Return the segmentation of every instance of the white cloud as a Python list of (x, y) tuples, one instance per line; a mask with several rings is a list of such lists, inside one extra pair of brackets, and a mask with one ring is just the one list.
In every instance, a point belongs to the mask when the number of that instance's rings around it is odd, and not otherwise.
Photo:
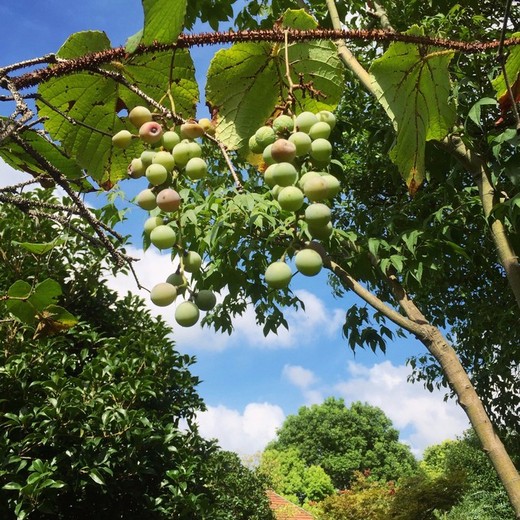
[(238, 410), (231, 409), (222, 405), (216, 406), (208, 406), (208, 410), (197, 415), (197, 421), (199, 425), (199, 430), (202, 436), (209, 439), (217, 439), (219, 444), (223, 449), (236, 452), (240, 455), (250, 455), (263, 450), (268, 443), (276, 437), (276, 432), (281, 426), (285, 418), (284, 412), (279, 406), (267, 403), (249, 403), (241, 414)]
[(313, 372), (300, 366), (294, 365), (290, 365), (286, 364), (283, 368), (282, 374), (293, 384), (298, 387), (302, 389), (306, 389), (310, 386), (316, 383), (317, 379)]
[(408, 383), (407, 379), (410, 373), (410, 368), (404, 365), (394, 366), (389, 360), (369, 367), (353, 362), (348, 362), (348, 379), (334, 386), (334, 392), (344, 398), (347, 404), (357, 401), (362, 401), (381, 408), (392, 421), (395, 427), (406, 434), (402, 440), (411, 445), (414, 452), (419, 456), (427, 446), (439, 443), (447, 439), (453, 439), (469, 427), (468, 419), (461, 408), (453, 401), (444, 402), (444, 392), (439, 390), (430, 393), (420, 385)]

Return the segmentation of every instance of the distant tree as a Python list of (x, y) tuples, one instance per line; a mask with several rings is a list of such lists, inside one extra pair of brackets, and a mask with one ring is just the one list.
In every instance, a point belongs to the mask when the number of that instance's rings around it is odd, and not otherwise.
[(320, 501), (334, 492), (334, 487), (330, 478), (320, 466), (315, 465), (307, 466), (296, 448), (292, 447), (285, 450), (268, 449), (263, 452), (259, 467), (259, 473), (265, 476), (271, 488), (280, 495), (300, 505), (312, 501)]
[[(199, 380), (188, 371), (194, 358), (177, 353), (171, 338), (171, 330), (162, 320), (152, 317), (141, 299), (130, 295), (121, 299), (103, 282), (103, 252), (72, 237), (65, 240), (64, 228), (47, 220), (37, 222), (18, 210), (3, 205), (0, 209), (0, 294), (4, 295), (16, 280), (22, 278), (35, 286), (50, 277), (54, 278), (53, 290), (62, 287), (59, 303), (79, 319), (78, 325), (63, 333), (19, 322), (8, 312), (7, 303), (13, 299), (0, 299), (0, 518), (7, 520), (16, 518), (111, 519), (211, 518), (220, 519), (269, 519), (269, 509), (262, 483), (231, 454), (219, 452), (214, 444), (201, 438), (197, 431), (194, 415), (205, 407), (195, 389)], [(57, 235), (63, 237), (44, 255), (34, 251), (46, 249), (18, 243), (33, 242), (36, 235), (41, 244), (48, 243)], [(51, 204), (56, 202), (46, 191), (30, 195), (42, 203)], [(85, 228), (80, 219), (71, 219), (70, 225)]]
[(277, 438), (268, 445), (269, 449), (285, 450), (296, 447), (306, 465), (320, 465), (330, 477), (335, 487), (341, 489), (349, 487), (355, 471), (369, 470), (374, 478), (385, 480), (393, 480), (410, 473), (415, 469), (417, 464), (408, 446), (399, 441), (399, 434), (381, 409), (358, 402), (353, 403), (350, 408), (346, 407), (343, 399), (328, 398), (322, 404), (300, 408), (297, 415), (288, 416), (279, 431)]

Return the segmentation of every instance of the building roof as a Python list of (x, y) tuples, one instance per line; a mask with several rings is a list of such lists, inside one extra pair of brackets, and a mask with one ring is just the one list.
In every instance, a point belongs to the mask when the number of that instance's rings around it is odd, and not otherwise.
[(314, 520), (314, 516), (300, 507), (282, 497), (273, 491), (271, 490), (267, 490), (267, 494), (270, 501), (270, 507), (275, 512), (276, 520)]

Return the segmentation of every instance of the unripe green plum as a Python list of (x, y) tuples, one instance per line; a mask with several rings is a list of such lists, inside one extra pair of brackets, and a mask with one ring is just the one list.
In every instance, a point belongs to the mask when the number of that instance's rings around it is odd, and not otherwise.
[(271, 188), (275, 188), (273, 187), (277, 184), (276, 183), (273, 177), (273, 173), (277, 165), (278, 164), (273, 164), (269, 166), (268, 166), (264, 172), (264, 182)]
[(190, 154), (189, 145), (188, 141), (184, 140), (174, 146), (172, 153), (176, 164), (180, 167), (184, 167), (187, 163), (190, 158)]
[(175, 167), (175, 163), (173, 155), (170, 152), (162, 150), (157, 152), (152, 160), (152, 164), (160, 164), (166, 168), (167, 172), (171, 173)]
[(141, 106), (135, 106), (129, 113), (128, 117), (130, 121), (136, 128), (140, 128), (144, 123), (152, 121), (152, 115), (150, 111), (147, 107)]
[(141, 154), (140, 158), (144, 166), (147, 167), (151, 164), (157, 152), (152, 150), (144, 150)]
[(334, 176), (330, 174), (326, 174), (321, 177), (326, 181), (328, 188), (328, 193), (327, 198), (332, 198), (336, 196), (341, 190), (341, 185), (339, 180)]
[(194, 301), (197, 306), (200, 310), (206, 311), (210, 311), (215, 307), (217, 300), (216, 296), (214, 292), (210, 290), (201, 290), (196, 293), (194, 297)]
[(272, 158), (271, 151), (272, 145), (270, 144), (263, 149), (262, 156), (264, 161), (268, 166), (271, 165), (275, 164), (276, 161)]
[(270, 191), (271, 194), (274, 199), (277, 200), (280, 193), (283, 188), (281, 186), (277, 185), (275, 185)]
[(325, 200), (328, 196), (329, 192), (329, 187), (326, 180), (321, 176), (315, 176), (306, 180), (304, 187), (304, 192), (308, 199), (313, 202)]
[(257, 130), (254, 135), (257, 143), (263, 150), (267, 146), (273, 143), (276, 139), (276, 135), (272, 127), (268, 126), (263, 126)]
[(292, 132), (294, 128), (294, 118), (288, 115), (282, 114), (274, 119), (273, 124), (273, 130), (278, 134), (286, 134)]
[(308, 206), (305, 210), (305, 220), (309, 226), (323, 226), (331, 221), (331, 211), (329, 207), (322, 203), (313, 203)]
[(142, 190), (137, 196), (136, 199), (137, 204), (143, 209), (149, 211), (154, 210), (157, 206), (156, 200), (156, 196), (151, 189)]
[(181, 198), (179, 194), (176, 190), (169, 188), (165, 188), (159, 192), (156, 199), (157, 205), (162, 211), (169, 212), (174, 212), (178, 210), (181, 204)]
[(117, 147), (121, 149), (126, 149), (131, 143), (133, 135), (127, 130), (121, 130), (115, 134), (112, 138), (112, 143)]
[(130, 178), (135, 179), (143, 177), (145, 173), (146, 168), (141, 159), (139, 158), (134, 158), (130, 163), (127, 170), (127, 173)]
[(313, 141), (317, 139), (317, 138), (321, 138), (328, 139), (330, 135), (331, 131), (331, 127), (327, 123), (322, 121), (319, 121), (311, 127), (309, 131), (309, 135)]
[(177, 294), (182, 295), (185, 293), (187, 285), (187, 281), (183, 275), (179, 272), (175, 272), (168, 276), (166, 282), (170, 284), (175, 286), (177, 290)]
[(176, 288), (172, 285), (168, 283), (163, 282), (155, 285), (151, 290), (150, 297), (153, 303), (158, 306), (167, 306), (173, 303), (177, 296), (177, 292)]
[(283, 210), (292, 211), (298, 211), (302, 207), (304, 200), (304, 195), (300, 189), (294, 186), (288, 186), (281, 189), (280, 193), (278, 195), (277, 200)]
[(296, 156), (301, 157), (309, 153), (311, 148), (312, 141), (309, 135), (303, 132), (295, 132), (289, 136), (288, 140), (293, 143), (296, 147)]
[(183, 257), (183, 265), (186, 272), (192, 273), (198, 271), (201, 267), (202, 263), (202, 259), (200, 255), (195, 251), (188, 251)]
[(144, 224), (144, 230), (145, 234), (149, 235), (153, 229), (160, 225), (164, 225), (163, 219), (160, 217), (155, 216), (155, 217), (152, 216), (147, 219)]
[(196, 142), (192, 141), (188, 141), (189, 158), (200, 157), (202, 156), (202, 149), (200, 145)]
[(305, 111), (296, 116), (295, 122), (295, 126), (297, 130), (303, 132), (308, 133), (310, 129), (318, 120), (317, 116), (313, 112)]
[(166, 249), (171, 248), (175, 244), (177, 237), (175, 232), (170, 226), (164, 225), (159, 225), (152, 230), (150, 234), (150, 239), (153, 245), (154, 245), (159, 249)]
[(297, 181), (298, 177), (298, 172), (294, 165), (290, 163), (286, 162), (282, 162), (277, 164), (273, 170), (272, 177), (274, 182), (278, 185), (283, 187), (293, 185)]
[(203, 118), (199, 119), (198, 124), (202, 127), (203, 131), (209, 135), (214, 136), (216, 132), (216, 129), (214, 124), (210, 119), (206, 118)]
[(304, 249), (295, 254), (295, 264), (297, 268), (300, 273), (306, 276), (314, 276), (318, 274), (321, 270), (323, 266), (323, 262), (320, 254), (312, 249)]
[(277, 261), (270, 264), (267, 268), (265, 272), (265, 280), (267, 285), (275, 289), (281, 289), (287, 287), (291, 281), (292, 275), (291, 269), (289, 265), (282, 261)]
[(291, 162), (295, 159), (296, 155), (296, 148), (295, 144), (285, 139), (278, 139), (272, 144), (271, 149), (271, 155), (274, 160), (279, 163), (284, 162)]
[(305, 187), (305, 183), (310, 179), (314, 177), (320, 177), (322, 173), (315, 171), (308, 171), (301, 176), (298, 181), (298, 185), (303, 191)]
[(331, 236), (333, 231), (333, 227), (330, 221), (325, 225), (318, 226), (316, 225), (308, 225), (307, 229), (312, 238), (320, 240), (325, 240)]
[(175, 319), (177, 323), (181, 326), (186, 327), (190, 327), (196, 324), (199, 318), (200, 314), (199, 308), (192, 302), (188, 301), (185, 301), (177, 306), (175, 313)]
[(169, 130), (165, 132), (164, 133), (162, 137), (162, 144), (165, 149), (171, 152), (175, 146), (176, 145), (180, 143), (180, 137), (178, 133), (174, 131), (170, 130)]
[(193, 139), (201, 137), (204, 135), (204, 130), (201, 125), (195, 122), (187, 122), (180, 125), (180, 134), (182, 139)]
[(325, 122), (329, 125), (331, 129), (335, 129), (334, 128), (336, 124), (336, 119), (335, 115), (331, 112), (327, 110), (324, 110), (320, 111), (316, 114), (319, 121)]
[(203, 178), (207, 175), (207, 164), (205, 160), (199, 157), (191, 157), (188, 161), (185, 167), (185, 172), (188, 177), (192, 180), (199, 180)]
[(160, 124), (152, 121), (150, 121), (143, 124), (139, 129), (139, 136), (145, 143), (150, 144), (154, 144), (159, 142), (162, 138), (163, 130)]
[(156, 164), (152, 163), (151, 165), (147, 167), (146, 172), (146, 177), (151, 184), (155, 186), (161, 185), (167, 180), (168, 176), (168, 171), (164, 166), (160, 164)]
[(255, 154), (260, 154), (263, 152), (263, 148), (258, 144), (256, 140), (255, 135), (253, 135), (249, 138), (248, 145), (248, 146), (251, 152)]
[(311, 147), (310, 154), (312, 158), (320, 162), (324, 163), (329, 162), (331, 157), (332, 151), (332, 147), (331, 143), (327, 140), (322, 138), (319, 138), (311, 142)]

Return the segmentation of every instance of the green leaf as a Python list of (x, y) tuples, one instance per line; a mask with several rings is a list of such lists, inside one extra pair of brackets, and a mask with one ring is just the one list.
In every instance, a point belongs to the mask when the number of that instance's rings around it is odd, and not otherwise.
[[(506, 61), (505, 68), (508, 80), (512, 88), (517, 81), (520, 73), (520, 45), (515, 45), (510, 48), (508, 56)], [(492, 80), (492, 85), (496, 93), (497, 100), (498, 99), (507, 94), (507, 86), (503, 72), (501, 72), (496, 78)], [(513, 38), (520, 38), (520, 31), (510, 36)]]
[(23, 280), (18, 280), (12, 284), (8, 290), (7, 295), (12, 298), (27, 298), (30, 296), (32, 289), (31, 285), (27, 282)]
[(73, 327), (78, 323), (78, 319), (65, 309), (63, 307), (53, 304), (46, 306), (39, 315), (40, 320), (36, 329), (34, 336), (36, 338), (44, 336), (48, 336), (68, 330)]
[(295, 10), (287, 9), (282, 17), (282, 27), (287, 28), (301, 30), (312, 30), (317, 28), (318, 24), (316, 20), (303, 9)]
[(486, 97), (479, 100), (473, 105), (468, 113), (468, 119), (474, 122), (477, 126), (482, 127), (481, 116), (481, 110), (482, 106), (489, 105), (498, 105), (497, 101), (492, 98)]
[[(230, 48), (217, 52), (211, 62), (207, 75), (206, 98), (211, 111), (217, 115), (217, 137), (231, 149), (241, 149), (245, 147), (250, 136), (271, 117), (277, 114), (278, 107), (287, 101), (288, 93), (285, 60), (285, 50), (282, 44), (260, 43), (238, 43)], [(336, 48), (332, 42), (319, 40), (307, 43), (298, 43), (289, 45), (287, 53), (291, 67), (291, 81), (295, 84), (306, 84), (307, 88), (294, 90), (297, 111), (335, 110), (344, 87), (342, 66), (337, 56)]]
[[(424, 154), (426, 141), (443, 139), (452, 127), (457, 116), (454, 105), (450, 98), (451, 87), (448, 66), (455, 52), (400, 42), (396, 42), (391, 44), (382, 57), (374, 61), (370, 69), (373, 79), (373, 85), (378, 94), (378, 98), (396, 128), (397, 134), (396, 142), (390, 154), (391, 159), (396, 163), (411, 193), (414, 194), (423, 181), (425, 174)], [(423, 30), (415, 26), (407, 34), (424, 35)]]
[(71, 59), (84, 56), (86, 54), (102, 51), (111, 48), (111, 43), (106, 33), (99, 31), (85, 31), (81, 32), (75, 33), (68, 38), (56, 54), (57, 57), (63, 59)]
[(39, 255), (44, 254), (50, 251), (54, 248), (65, 243), (67, 241), (64, 239), (57, 239), (50, 242), (42, 243), (20, 242), (13, 240), (12, 243), (21, 247), (25, 249), (34, 254)]
[(53, 279), (48, 278), (35, 286), (33, 294), (29, 298), (30, 301), (38, 311), (41, 311), (51, 304), (53, 304), (62, 293), (61, 285)]
[(91, 479), (95, 482), (100, 485), (106, 485), (104, 480), (99, 471), (95, 468), (94, 468), (90, 471), (89, 475)]
[(131, 54), (136, 49), (139, 43), (148, 45), (154, 42), (163, 43), (174, 43), (182, 30), (186, 12), (187, 0), (142, 0), (144, 12), (144, 26), (141, 39), (137, 40), (137, 35), (128, 40), (126, 48)]
[(9, 490), (18, 490), (22, 489), (23, 486), (20, 484), (16, 482), (9, 482), (2, 487), (2, 489)]

